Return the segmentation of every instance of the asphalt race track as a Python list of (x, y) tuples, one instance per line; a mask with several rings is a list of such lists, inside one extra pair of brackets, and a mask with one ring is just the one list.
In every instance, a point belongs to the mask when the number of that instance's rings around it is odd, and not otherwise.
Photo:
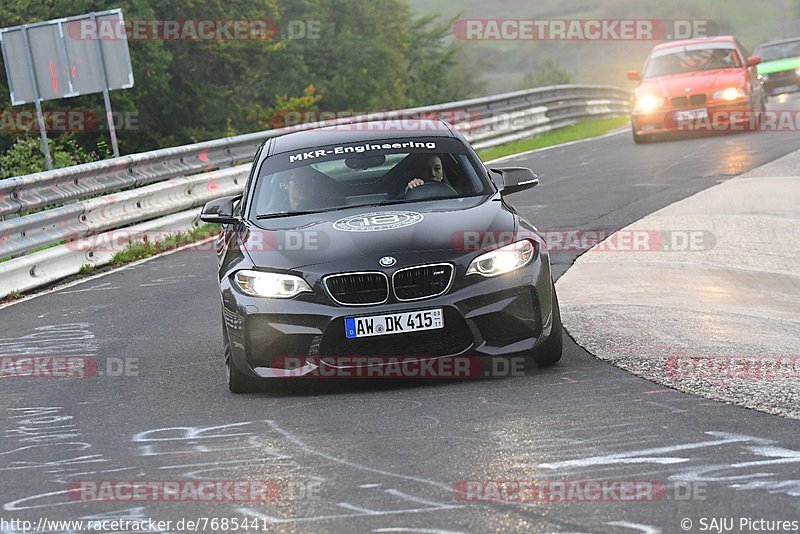
[[(658, 386), (595, 359), (567, 338), (562, 363), (535, 375), (487, 380), (398, 382), (385, 380), (237, 396), (229, 393), (224, 383), (215, 262), (211, 251), (184, 250), (0, 310), (0, 355), (81, 355), (95, 358), (101, 375), (81, 380), (5, 378), (0, 389), (0, 519), (151, 519), (176, 521), (206, 518), (251, 518), (271, 532), (682, 532), (700, 532), (702, 518), (736, 518), (797, 520), (800, 510), (800, 422), (711, 401)], [(512, 202), (542, 230), (615, 230), (686, 196), (800, 148), (798, 132), (763, 132), (713, 136), (636, 146), (627, 132), (542, 151), (503, 162), (529, 166), (540, 174), (541, 186), (514, 197)], [(78, 481), (182, 481), (195, 479), (272, 481), (281, 491), (271, 502), (88, 502), (67, 491)], [(657, 499), (544, 502), (470, 502), (452, 491), (460, 481), (561, 480), (650, 481), (665, 488)], [(555, 275), (561, 276), (578, 253), (553, 256)], [(770, 108), (800, 109), (800, 96), (770, 104)]]

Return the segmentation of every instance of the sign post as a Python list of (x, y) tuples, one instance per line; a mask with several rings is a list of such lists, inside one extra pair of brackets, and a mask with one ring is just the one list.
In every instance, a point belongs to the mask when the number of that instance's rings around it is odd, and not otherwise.
[(120, 156), (109, 91), (134, 87), (133, 75), (122, 13), (120, 9), (100, 12), (0, 29), (0, 42), (7, 74), (12, 105), (34, 103), (48, 169), (52, 168), (46, 131), (46, 122), (41, 106), (41, 101), (59, 99), (101, 92), (103, 96), (112, 149), (115, 157)]
[[(102, 48), (99, 39), (95, 39), (96, 46), (98, 57), (98, 69), (102, 71), (103, 94), (107, 120), (113, 153), (114, 157), (119, 157), (119, 153), (115, 128), (109, 93), (108, 78), (105, 67), (104, 56)], [(97, 18), (95, 13), (90, 14), (95, 31), (96, 36), (100, 36), (100, 29), (97, 23)]]
[(45, 156), (46, 164), (48, 170), (53, 170), (53, 165), (52, 158), (49, 150), (49, 146), (44, 118), (41, 106), (41, 100), (38, 91), (35, 71), (30, 52), (30, 43), (26, 25), (22, 25), (22, 31), (26, 53), (26, 58), (31, 84), (34, 94), (34, 99), (43, 152)]

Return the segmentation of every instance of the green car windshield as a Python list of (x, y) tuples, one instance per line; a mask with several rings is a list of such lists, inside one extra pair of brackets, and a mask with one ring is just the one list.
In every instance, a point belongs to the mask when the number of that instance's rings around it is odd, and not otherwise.
[(793, 41), (771, 44), (759, 45), (754, 51), (754, 55), (760, 56), (763, 62), (780, 59), (800, 56), (800, 40)]

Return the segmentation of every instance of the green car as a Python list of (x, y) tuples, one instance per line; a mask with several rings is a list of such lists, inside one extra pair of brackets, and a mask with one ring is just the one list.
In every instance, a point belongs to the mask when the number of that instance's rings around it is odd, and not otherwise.
[(753, 55), (761, 57), (762, 61), (757, 67), (758, 74), (763, 79), (765, 91), (768, 96), (793, 92), (800, 90), (800, 37), (764, 43), (755, 48)]

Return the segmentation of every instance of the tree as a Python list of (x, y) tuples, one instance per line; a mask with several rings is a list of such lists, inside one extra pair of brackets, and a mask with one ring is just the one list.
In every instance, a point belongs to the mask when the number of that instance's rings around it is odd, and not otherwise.
[(546, 59), (538, 67), (534, 73), (526, 72), (520, 85), (520, 89), (540, 87), (543, 86), (574, 83), (574, 78), (570, 72), (560, 67), (550, 59)]
[[(45, 160), (40, 141), (38, 137), (21, 137), (16, 139), (12, 147), (0, 154), (0, 179), (45, 171), (46, 167)], [(100, 156), (96, 153), (86, 153), (82, 147), (78, 144), (72, 136), (66, 135), (56, 138), (50, 145), (51, 156), (55, 168), (69, 166), (96, 160)], [(101, 155), (106, 155), (107, 146), (103, 145), (97, 147)]]
[[(120, 7), (126, 21), (272, 21), (279, 31), (262, 39), (199, 41), (128, 38), (135, 81), (134, 88), (110, 93), (114, 112), (138, 114), (138, 129), (117, 131), (121, 153), (131, 153), (222, 137), (233, 132), (244, 133), (271, 127), (276, 112), (323, 110), (377, 111), (447, 101), (475, 95), (477, 77), (461, 62), (458, 47), (447, 42), (448, 23), (437, 24), (430, 18), (416, 18), (403, 0), (238, 0), (234, 3), (221, 0), (188, 0), (178, 3), (168, 0), (11, 0), (0, 5), (0, 27), (45, 20)], [(45, 103), (48, 110), (87, 109), (104, 118), (102, 98), (96, 94)], [(101, 131), (75, 133), (75, 141), (89, 151), (108, 133)], [(19, 133), (0, 131), (0, 150), (11, 148)], [(0, 80), (0, 109), (11, 109), (5, 79)]]

